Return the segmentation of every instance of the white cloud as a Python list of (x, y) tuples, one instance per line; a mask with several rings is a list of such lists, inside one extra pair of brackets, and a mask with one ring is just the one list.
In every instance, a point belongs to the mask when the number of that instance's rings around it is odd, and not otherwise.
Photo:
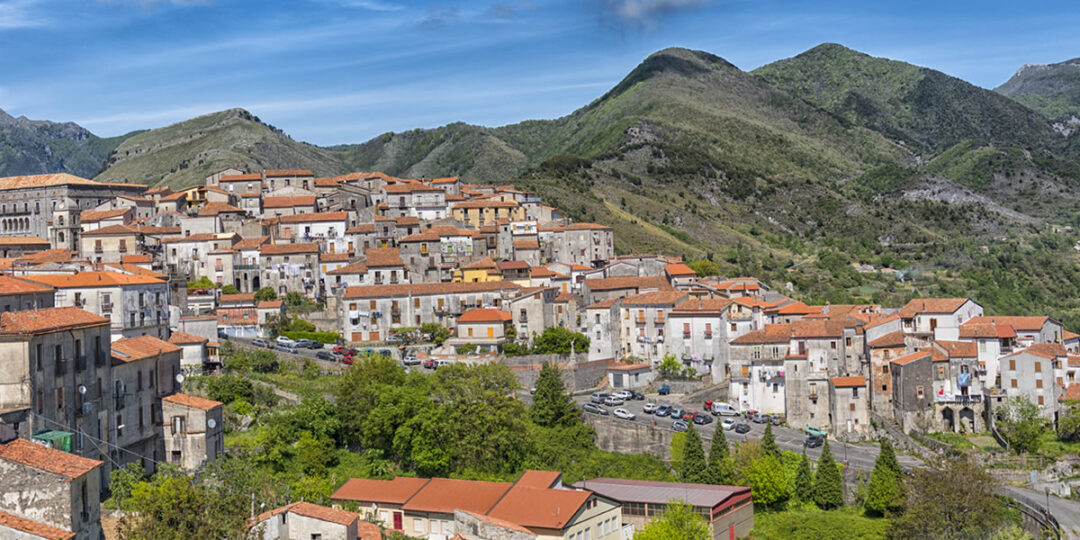
[(607, 13), (613, 15), (622, 22), (629, 23), (652, 28), (658, 25), (660, 19), (669, 14), (676, 12), (696, 9), (703, 6), (707, 0), (602, 0), (603, 10)]
[(373, 0), (344, 0), (341, 4), (351, 7), (355, 7), (375, 11), (389, 12), (390, 11), (400, 11), (405, 9), (404, 5), (392, 3)]
[(34, 8), (41, 3), (40, 0), (0, 0), (0, 29), (36, 28), (48, 25), (51, 21)]

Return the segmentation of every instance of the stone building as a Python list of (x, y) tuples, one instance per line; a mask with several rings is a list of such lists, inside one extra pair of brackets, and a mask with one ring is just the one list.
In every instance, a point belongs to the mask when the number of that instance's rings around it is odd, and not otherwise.
[(281, 297), (291, 290), (309, 296), (313, 295), (321, 277), (319, 270), (319, 246), (315, 243), (298, 243), (294, 244), (265, 244), (261, 246), (259, 260), (263, 270), (262, 287), (272, 287)]
[(585, 333), (590, 339), (590, 347), (588, 353), (588, 361), (594, 361), (621, 358), (621, 322), (619, 318), (621, 298), (612, 298), (587, 306), (585, 310)]
[(665, 329), (667, 325), (667, 316), (676, 306), (682, 303), (689, 297), (685, 291), (662, 290), (631, 296), (622, 301), (620, 307), (620, 317), (622, 321), (620, 356), (628, 355), (643, 359), (650, 363), (658, 362), (663, 357), (665, 349)]
[(155, 470), (156, 463), (164, 459), (164, 449), (162, 435), (162, 398), (176, 392), (179, 382), (175, 379), (180, 373), (181, 347), (148, 335), (134, 338), (124, 338), (113, 343), (111, 352), (115, 402), (115, 425), (116, 441), (125, 451), (114, 451), (111, 457), (113, 462), (121, 466), (139, 459), (148, 474)]
[(180, 393), (162, 397), (163, 435), (165, 456), (169, 463), (177, 465), (189, 471), (194, 471), (205, 463), (213, 462), (224, 455), (224, 437), (223, 404), (220, 402)]
[(113, 338), (134, 337), (149, 334), (164, 340), (168, 338), (169, 315), (168, 284), (154, 275), (130, 274), (108, 271), (96, 272), (77, 272), (73, 274), (42, 274), (25, 277), (26, 279), (55, 288), (55, 305), (78, 307), (110, 319)]
[(932, 365), (932, 353), (927, 350), (911, 353), (891, 361), (890, 365), (892, 385), (892, 407), (894, 418), (904, 431), (932, 431), (935, 426)]
[(831, 433), (836, 438), (847, 441), (859, 440), (865, 437), (870, 430), (869, 411), (865, 376), (848, 376), (846, 377), (835, 377), (829, 380), (829, 402), (831, 406), (829, 421), (832, 427)]
[(32, 281), (0, 275), (0, 311), (5, 312), (40, 309), (54, 307), (55, 296), (53, 288)]
[(44, 538), (49, 539), (98, 540), (104, 537), (100, 521), (101, 461), (82, 457), (20, 438), (0, 423), (0, 477), (4, 478), (0, 500), (0, 537), (14, 539)]
[(302, 539), (331, 540), (356, 540), (361, 537), (358, 530), (361, 522), (359, 514), (338, 509), (325, 507), (302, 501), (284, 506), (261, 514), (255, 518), (252, 530), (256, 532), (258, 540), (298, 540)]

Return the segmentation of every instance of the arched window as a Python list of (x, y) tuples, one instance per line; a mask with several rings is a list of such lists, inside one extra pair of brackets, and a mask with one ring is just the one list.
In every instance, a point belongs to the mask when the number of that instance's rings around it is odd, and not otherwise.
[(58, 236), (59, 242), (61, 244), (65, 242), (65, 235), (63, 232), (59, 232)]

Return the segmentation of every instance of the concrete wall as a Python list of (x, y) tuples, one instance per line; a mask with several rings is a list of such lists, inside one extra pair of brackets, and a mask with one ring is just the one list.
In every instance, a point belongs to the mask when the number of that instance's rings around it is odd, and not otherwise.
[[(73, 480), (7, 460), (0, 460), (0, 477), (4, 477), (3, 490), (0, 494), (0, 510), (28, 519), (70, 531), (76, 531), (76, 540), (98, 540), (102, 535), (100, 523), (99, 475), (96, 470)], [(87, 520), (82, 519), (85, 510)], [(87, 496), (83, 500), (84, 490)]]
[(586, 361), (587, 355), (580, 353), (572, 357), (568, 355), (532, 355), (507, 357), (502, 360), (518, 377), (522, 388), (530, 388), (534, 386), (544, 362), (548, 362), (559, 365), (566, 389), (571, 392), (594, 388), (606, 382), (607, 370), (612, 364), (613, 360)]
[(627, 453), (645, 453), (656, 456), (665, 461), (670, 461), (671, 457), (670, 449), (673, 431), (658, 427), (652, 427), (648, 424), (627, 421), (585, 413), (584, 418), (586, 423), (592, 426), (596, 432), (596, 445), (602, 450), (610, 452)]

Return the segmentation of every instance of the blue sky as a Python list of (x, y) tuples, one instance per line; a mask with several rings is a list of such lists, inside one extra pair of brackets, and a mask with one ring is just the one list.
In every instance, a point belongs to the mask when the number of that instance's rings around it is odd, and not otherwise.
[(492, 126), (564, 115), (600, 96), (650, 53), (672, 45), (707, 50), (747, 70), (798, 53), (823, 42), (837, 42), (865, 52), (935, 68), (987, 88), (999, 85), (1024, 63), (1052, 63), (1080, 56), (1080, 10), (1074, 1), (1014, 2), (831, 0), (487, 0), (472, 1), (333, 0), (0, 0), (0, 109), (30, 118), (78, 122), (104, 137), (159, 126), (228, 107), (243, 107), (298, 139), (320, 144), (363, 142), (383, 132), (437, 126), (456, 121)]

